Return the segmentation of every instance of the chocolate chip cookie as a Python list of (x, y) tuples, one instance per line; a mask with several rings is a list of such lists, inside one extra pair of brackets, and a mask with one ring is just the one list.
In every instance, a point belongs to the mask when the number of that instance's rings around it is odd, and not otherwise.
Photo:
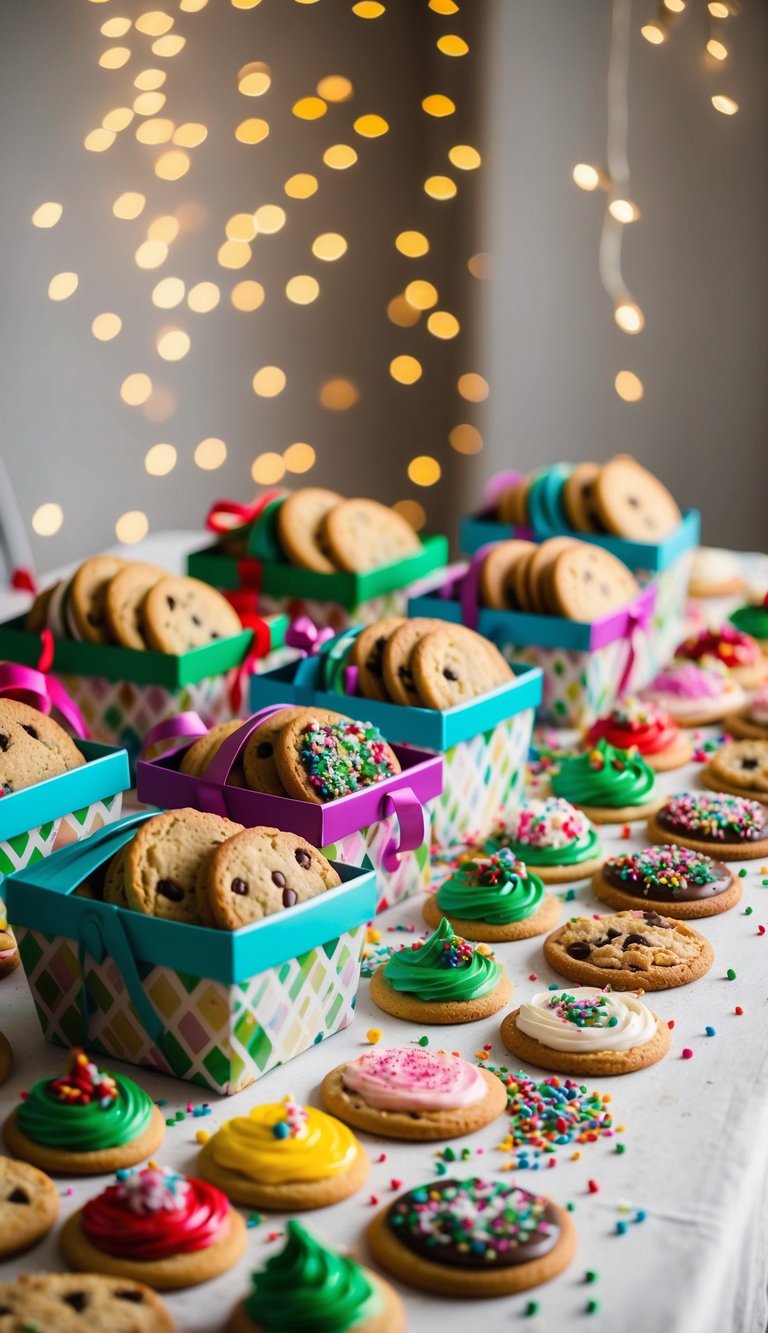
[(235, 720), (215, 725), (206, 733), (193, 742), (191, 746), (185, 751), (179, 766), (179, 771), (189, 776), (200, 777), (206, 766), (213, 758), (224, 741), (236, 731), (242, 727), (242, 719)]
[(182, 654), (220, 639), (226, 639), (241, 632), (242, 626), (236, 611), (217, 590), (198, 580), (181, 576), (165, 576), (152, 586), (145, 597), (141, 611), (145, 636), (150, 647), (162, 653)]
[(331, 558), (321, 532), (322, 523), (328, 512), (343, 500), (340, 495), (330, 490), (313, 487), (304, 487), (285, 498), (279, 508), (277, 518), (277, 532), (280, 544), (289, 560), (298, 566), (322, 573), (335, 573), (336, 567)]
[(569, 548), (561, 551), (551, 567), (549, 587), (554, 611), (572, 620), (589, 622), (627, 605), (637, 597), (639, 588), (634, 576), (624, 564), (610, 553), (587, 543), (573, 542)]
[(62, 726), (49, 716), (34, 708), (20, 701), (8, 698), (0, 698), (0, 728), (6, 720), (15, 723), (34, 740), (38, 742), (60, 759), (67, 771), (77, 768), (85, 763), (85, 759), (75, 743)]
[(75, 636), (91, 643), (106, 643), (109, 638), (109, 629), (106, 618), (106, 596), (109, 583), (126, 562), (117, 556), (101, 555), (87, 560), (78, 568), (69, 586), (67, 597), (68, 609), (74, 621)]
[(449, 709), (507, 683), (513, 679), (512, 670), (497, 648), (487, 640), (462, 626), (447, 624), (425, 635), (414, 648), (411, 659), (411, 669), (419, 698), (425, 707), (437, 709)]
[(609, 985), (615, 990), (633, 990), (641, 987), (647, 991), (662, 990), (690, 983), (706, 973), (714, 962), (714, 951), (710, 942), (685, 921), (670, 919), (654, 911), (636, 910), (595, 917), (575, 917), (548, 936), (544, 943), (544, 956), (551, 967), (560, 974), (583, 984), (603, 987)]
[(0, 794), (7, 795), (60, 775), (67, 771), (64, 761), (56, 752), (31, 735), (6, 712), (5, 716), (0, 718)]
[(337, 569), (360, 573), (386, 565), (418, 553), (421, 549), (421, 543), (413, 527), (394, 510), (373, 500), (359, 498), (341, 501), (327, 512), (321, 524), (321, 539)]
[(659, 542), (678, 527), (682, 516), (678, 505), (666, 487), (651, 473), (629, 455), (617, 455), (601, 468), (594, 480), (594, 501), (597, 514), (607, 531), (630, 540), (642, 542)]
[(391, 697), (384, 678), (383, 657), (388, 641), (395, 632), (408, 622), (402, 616), (391, 616), (364, 627), (354, 640), (350, 653), (350, 665), (356, 666), (358, 674), (357, 681), (358, 693), (367, 698), (389, 703)]
[(102, 893), (103, 901), (126, 910), (129, 906), (126, 888), (126, 865), (128, 846), (124, 846), (112, 859), (107, 868), (104, 879)]
[(385, 686), (392, 701), (403, 706), (420, 706), (421, 702), (412, 672), (412, 658), (415, 647), (426, 634), (434, 630), (438, 624), (434, 619), (415, 617), (403, 622), (388, 638), (384, 646), (382, 657), (383, 674)]
[(768, 740), (742, 739), (725, 743), (714, 755), (702, 771), (702, 782), (707, 788), (759, 801), (768, 804)]
[(564, 483), (562, 495), (564, 509), (571, 527), (576, 531), (587, 533), (596, 533), (603, 532), (604, 528), (596, 509), (594, 495), (594, 484), (600, 471), (599, 465), (593, 462), (583, 462), (575, 466)]
[(143, 651), (147, 646), (144, 635), (141, 611), (147, 592), (165, 575), (165, 571), (154, 565), (137, 561), (128, 563), (111, 578), (106, 589), (104, 610), (109, 635), (117, 644)]
[(176, 1325), (163, 1302), (149, 1287), (129, 1279), (81, 1273), (22, 1273), (12, 1282), (0, 1284), (0, 1328), (11, 1333), (20, 1333), (24, 1330), (34, 1333), (173, 1333)]
[(480, 601), (485, 606), (497, 609), (508, 609), (512, 604), (512, 577), (514, 568), (518, 560), (525, 554), (532, 556), (536, 549), (533, 542), (512, 539), (494, 544), (483, 559), (479, 574), (478, 588)]
[(56, 1186), (49, 1176), (30, 1164), (0, 1155), (0, 1260), (29, 1248), (42, 1239), (56, 1222), (59, 1212), (59, 1195)]
[(276, 742), (284, 727), (294, 719), (301, 711), (298, 707), (288, 707), (266, 718), (250, 736), (242, 753), (242, 761), (246, 784), (251, 790), (278, 796), (287, 796), (286, 789), (278, 773), (275, 756), (275, 748)]
[(243, 831), (216, 848), (206, 863), (205, 885), (198, 879), (199, 890), (204, 896), (201, 916), (209, 910), (216, 927), (234, 930), (295, 906), (341, 883), (338, 874), (320, 852), (299, 836), (268, 827), (257, 827)]
[(241, 825), (215, 815), (188, 808), (182, 808), (158, 815), (141, 826), (127, 849), (125, 868), (125, 885), (129, 907), (150, 916), (191, 924), (200, 924), (196, 885), (198, 868), (201, 860), (211, 849), (242, 830)]

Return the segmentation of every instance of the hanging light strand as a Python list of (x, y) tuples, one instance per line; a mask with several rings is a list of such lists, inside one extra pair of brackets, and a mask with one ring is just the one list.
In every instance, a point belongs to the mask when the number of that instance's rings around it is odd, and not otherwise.
[(622, 331), (631, 334), (639, 333), (644, 325), (643, 313), (626, 286), (622, 270), (622, 243), (624, 226), (639, 217), (639, 211), (631, 198), (628, 152), (628, 90), (631, 30), (631, 0), (613, 0), (611, 15), (611, 36), (607, 83), (607, 147), (606, 154), (608, 190), (599, 246), (599, 269), (602, 285), (613, 304), (615, 321)]

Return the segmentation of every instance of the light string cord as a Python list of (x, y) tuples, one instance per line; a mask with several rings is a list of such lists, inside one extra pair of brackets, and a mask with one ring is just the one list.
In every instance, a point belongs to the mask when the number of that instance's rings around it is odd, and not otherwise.
[(614, 218), (609, 211), (610, 200), (619, 193), (630, 198), (629, 185), (630, 173), (628, 157), (628, 97), (632, 0), (612, 0), (610, 49), (607, 82), (607, 166), (611, 184), (605, 206), (599, 246), (599, 269), (602, 285), (614, 304), (623, 299), (631, 299), (624, 281), (621, 264), (623, 224)]

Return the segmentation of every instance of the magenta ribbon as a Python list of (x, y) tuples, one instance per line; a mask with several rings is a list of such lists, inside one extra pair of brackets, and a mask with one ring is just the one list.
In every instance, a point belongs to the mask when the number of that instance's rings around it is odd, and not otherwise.
[(0, 668), (0, 695), (16, 698), (31, 705), (47, 716), (56, 710), (78, 738), (87, 739), (89, 734), (85, 721), (80, 710), (61, 683), (36, 669), (12, 663), (1, 663)]
[(627, 613), (627, 656), (617, 690), (617, 697), (621, 697), (624, 692), (630, 678), (635, 662), (638, 647), (637, 636), (640, 631), (645, 631), (650, 627), (655, 599), (641, 601)]
[(146, 735), (142, 748), (142, 755), (146, 754), (155, 746), (167, 740), (178, 742), (164, 751), (165, 755), (170, 755), (183, 748), (191, 738), (196, 739), (206, 734), (210, 730), (196, 711), (187, 711), (163, 720), (154, 725)]
[[(250, 735), (265, 719), (289, 706), (281, 703), (266, 707), (245, 720), (239, 728), (226, 738), (213, 757), (204, 768), (202, 776), (197, 779), (197, 800), (202, 803), (201, 808), (219, 815), (228, 816), (225, 785), (234, 764)], [(143, 750), (144, 755), (154, 746), (165, 741), (175, 742), (164, 751), (164, 757), (168, 757), (185, 748), (191, 738), (196, 739), (208, 733), (209, 729), (195, 711), (189, 711), (161, 721), (152, 728), (145, 739)]]
[(427, 836), (428, 820), (426, 812), (421, 802), (411, 788), (400, 788), (385, 795), (383, 802), (383, 817), (396, 815), (399, 826), (399, 838), (391, 837), (382, 852), (382, 864), (390, 874), (399, 868), (399, 854), (415, 850), (422, 845)]
[(291, 623), (286, 631), (285, 642), (287, 646), (301, 651), (305, 656), (317, 654), (324, 643), (335, 637), (336, 632), (330, 627), (319, 628), (306, 614), (302, 614)]
[(474, 553), (461, 584), (460, 595), (462, 623), (469, 628), (476, 630), (479, 616), (479, 582), (481, 567), (485, 557), (498, 543), (492, 542), (481, 547)]

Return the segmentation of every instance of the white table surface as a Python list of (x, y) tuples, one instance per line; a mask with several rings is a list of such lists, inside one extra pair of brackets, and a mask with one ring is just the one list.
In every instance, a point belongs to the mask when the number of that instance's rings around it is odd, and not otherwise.
[[(689, 986), (649, 997), (652, 1009), (675, 1024), (670, 1055), (654, 1067), (623, 1078), (587, 1080), (589, 1086), (611, 1094), (614, 1123), (625, 1124), (623, 1156), (615, 1153), (616, 1138), (558, 1148), (556, 1168), (501, 1177), (550, 1194), (559, 1203), (573, 1202), (579, 1241), (577, 1257), (567, 1273), (531, 1294), (486, 1302), (448, 1301), (399, 1286), (407, 1304), (409, 1330), (424, 1333), (439, 1324), (462, 1333), (475, 1317), (487, 1331), (521, 1326), (531, 1333), (557, 1333), (576, 1326), (619, 1333), (764, 1333), (767, 1316), (768, 1226), (768, 935), (758, 935), (758, 925), (768, 923), (768, 894), (758, 862), (748, 862), (741, 905), (700, 925), (715, 946), (716, 962), (708, 975)], [(426, 1032), (432, 1047), (454, 1049), (469, 1059), (488, 1042), (492, 1062), (521, 1068), (497, 1037), (501, 1016), (451, 1029), (415, 1026), (381, 1014), (369, 1002), (367, 981), (362, 981), (354, 1025), (230, 1099), (213, 1099), (213, 1115), (203, 1120), (189, 1117), (169, 1130), (157, 1160), (184, 1171), (194, 1172), (197, 1129), (213, 1130), (228, 1117), (289, 1093), (318, 1105), (318, 1085), (327, 1069), (368, 1049), (365, 1033), (373, 1026), (383, 1029), (385, 1045), (406, 1044)], [(389, 1182), (396, 1177), (406, 1188), (435, 1179), (433, 1145), (412, 1145), (360, 1136), (373, 1162), (368, 1186), (340, 1205), (303, 1215), (303, 1221), (327, 1242), (366, 1257), (364, 1229), (376, 1210), (369, 1197), (376, 1193), (382, 1206), (394, 1197)], [(249, 1274), (281, 1246), (268, 1238), (286, 1219), (275, 1213), (248, 1232), (247, 1254), (230, 1274), (166, 1299), (184, 1333), (209, 1333), (223, 1327), (230, 1308), (247, 1290)], [(0, 1095), (3, 1116), (33, 1080), (61, 1073), (64, 1052), (45, 1043), (20, 969), (0, 984), (0, 1024), (12, 1043), (18, 1064)], [(497, 952), (514, 982), (513, 1005), (558, 978), (544, 965), (540, 939), (500, 945)], [(473, 1158), (448, 1169), (459, 1176), (497, 1173), (506, 1155), (497, 1149), (507, 1126), (505, 1117), (453, 1147), (471, 1146)], [(167, 1098), (169, 1114), (207, 1099), (199, 1087), (114, 1063), (137, 1078), (154, 1098)], [(57, 1250), (58, 1226), (40, 1246), (0, 1267), (3, 1280), (18, 1272), (62, 1267)], [(410, 937), (386, 929), (397, 923), (422, 923), (418, 898), (394, 908), (376, 920), (384, 938), (397, 943)], [(108, 1180), (61, 1180), (63, 1219), (106, 1184)], [(180, 548), (180, 534), (168, 534), (130, 553), (171, 565)], [(643, 845), (642, 825), (628, 842), (611, 825), (600, 834), (611, 854)], [(660, 778), (667, 792), (697, 786), (698, 765)], [(603, 910), (583, 883), (562, 914)], [(530, 1296), (541, 1305), (535, 1317), (524, 1315)], [(590, 1297), (600, 1302), (596, 1314), (585, 1313)], [(620, 1218), (630, 1223), (625, 1236), (615, 1233)], [(593, 1286), (583, 1280), (588, 1268), (599, 1274)], [(641, 1225), (631, 1221), (639, 1207), (647, 1214)], [(587, 1192), (590, 1178), (599, 1184), (599, 1193)], [(0, 595), (0, 614), (13, 610)], [(684, 1046), (694, 1051), (692, 1060), (680, 1057)], [(716, 1037), (704, 1036), (707, 1024), (716, 1028)], [(579, 1145), (581, 1161), (570, 1160)], [(191, 549), (197, 538), (184, 533)]]

